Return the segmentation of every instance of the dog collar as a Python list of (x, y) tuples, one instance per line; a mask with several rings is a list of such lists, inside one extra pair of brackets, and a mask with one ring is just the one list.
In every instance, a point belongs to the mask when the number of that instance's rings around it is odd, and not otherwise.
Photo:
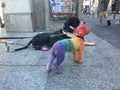
[(80, 36), (76, 36), (78, 37), (84, 41), (84, 37)]

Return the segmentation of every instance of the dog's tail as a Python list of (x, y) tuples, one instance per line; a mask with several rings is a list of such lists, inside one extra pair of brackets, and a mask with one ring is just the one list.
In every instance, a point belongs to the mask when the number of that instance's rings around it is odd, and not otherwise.
[(28, 48), (28, 47), (32, 42), (32, 40), (30, 40), (28, 44), (25, 46), (21, 48), (18, 48), (13, 51), (14, 52), (21, 50)]

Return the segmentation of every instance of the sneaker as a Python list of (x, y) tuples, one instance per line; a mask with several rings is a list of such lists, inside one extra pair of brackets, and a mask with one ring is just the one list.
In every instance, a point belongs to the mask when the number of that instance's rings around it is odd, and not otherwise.
[(102, 24), (96, 24), (96, 26), (100, 26), (101, 28)]
[(110, 20), (107, 20), (107, 25), (110, 26), (111, 24)]

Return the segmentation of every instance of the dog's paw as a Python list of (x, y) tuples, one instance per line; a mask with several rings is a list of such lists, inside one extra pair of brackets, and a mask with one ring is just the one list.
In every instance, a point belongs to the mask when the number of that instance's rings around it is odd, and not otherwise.
[(55, 73), (58, 74), (62, 74), (62, 71), (60, 70), (56, 70)]
[(60, 70), (60, 66), (59, 66), (55, 64), (54, 63), (55, 71), (56, 74), (61, 74), (63, 72)]
[(47, 74), (48, 73), (51, 71), (51, 67), (49, 62), (46, 67)]
[(46, 72), (48, 73), (52, 70), (50, 69), (46, 70)]
[(76, 60), (72, 60), (76, 63), (79, 61)]
[(84, 63), (82, 61), (78, 61), (79, 65), (80, 64)]

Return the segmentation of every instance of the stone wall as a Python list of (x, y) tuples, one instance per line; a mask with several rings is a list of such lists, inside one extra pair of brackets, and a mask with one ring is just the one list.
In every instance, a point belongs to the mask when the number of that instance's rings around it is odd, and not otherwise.
[[(53, 31), (58, 30), (63, 27), (63, 25), (65, 21), (66, 20), (51, 20), (50, 17), (49, 0), (15, 0), (15, 3), (14, 0), (3, 0), (4, 2), (2, 3), (5, 3), (5, 7), (1, 8), (3, 9), (3, 12), (5, 24), (6, 31), (10, 32), (14, 31), (12, 32), (26, 32), (41, 31), (41, 30), (44, 31), (44, 30), (47, 31)], [(81, 8), (82, 10), (82, 0), (78, 0), (78, 8), (77, 10), (78, 18), (81, 19), (82, 13)], [(28, 1), (28, 3), (25, 2)], [(14, 4), (11, 4), (12, 3)]]

